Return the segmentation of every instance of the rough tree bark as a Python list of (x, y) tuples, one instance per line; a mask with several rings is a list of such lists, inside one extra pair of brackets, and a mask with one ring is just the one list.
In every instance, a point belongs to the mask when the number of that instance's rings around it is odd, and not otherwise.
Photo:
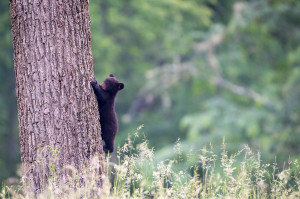
[[(64, 180), (67, 174), (63, 167), (67, 165), (72, 165), (80, 171), (90, 160), (94, 155), (103, 153), (100, 127), (96, 100), (89, 82), (94, 78), (92, 64), (90, 21), (88, 6), (88, 0), (10, 0), (10, 7), (14, 53), (14, 63), (16, 79), (16, 86), (18, 109), (19, 131), (21, 150), (22, 171), (25, 176), (25, 188), (29, 191), (40, 192), (46, 184), (49, 174), (49, 165), (44, 165), (37, 164), (38, 151), (46, 146), (53, 146), (59, 148), (60, 152), (55, 166), (57, 174)], [(49, 154), (45, 151), (42, 155), (47, 160)]]

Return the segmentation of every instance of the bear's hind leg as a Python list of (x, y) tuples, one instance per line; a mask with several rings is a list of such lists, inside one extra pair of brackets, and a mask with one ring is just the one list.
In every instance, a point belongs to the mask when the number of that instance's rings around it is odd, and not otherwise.
[(103, 148), (104, 152), (106, 153), (110, 152), (108, 153), (112, 153), (114, 150), (114, 143), (113, 142), (105, 141), (106, 144), (105, 145)]

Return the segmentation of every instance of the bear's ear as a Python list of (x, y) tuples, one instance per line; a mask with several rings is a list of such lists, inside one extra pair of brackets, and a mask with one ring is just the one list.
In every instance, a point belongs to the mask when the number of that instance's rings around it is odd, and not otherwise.
[(122, 90), (124, 88), (124, 84), (123, 83), (119, 83), (118, 86), (118, 90)]
[(114, 75), (112, 74), (110, 74), (109, 77), (114, 77)]

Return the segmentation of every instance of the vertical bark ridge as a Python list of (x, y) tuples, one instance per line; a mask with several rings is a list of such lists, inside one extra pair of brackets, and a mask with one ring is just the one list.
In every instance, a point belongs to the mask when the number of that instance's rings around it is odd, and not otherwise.
[[(88, 1), (50, 0), (37, 1), (31, 0), (11, 0), (10, 5), (16, 80), (16, 86), (18, 105), (18, 116), (20, 129), (21, 157), (23, 165), (23, 170), (26, 174), (28, 184), (33, 185), (35, 191), (39, 191), (46, 181), (49, 174), (49, 168), (46, 164), (44, 168), (36, 164), (38, 159), (38, 150), (46, 146), (57, 146), (61, 150), (56, 164), (58, 175), (66, 175), (62, 168), (69, 164), (80, 170), (89, 163), (90, 158), (94, 155), (102, 153), (102, 145), (97, 104), (89, 83), (93, 76), (91, 45), (90, 20), (88, 10)], [(43, 154), (43, 158), (49, 158), (49, 150)]]

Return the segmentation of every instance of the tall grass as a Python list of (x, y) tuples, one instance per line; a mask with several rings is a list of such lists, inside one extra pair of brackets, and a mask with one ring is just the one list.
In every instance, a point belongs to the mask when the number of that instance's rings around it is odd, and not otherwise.
[[(174, 146), (174, 153), (173, 158), (156, 162), (153, 148), (149, 148), (148, 142), (145, 138), (140, 142), (135, 141), (141, 136), (139, 132), (142, 127), (139, 127), (134, 135), (128, 138), (125, 144), (117, 150), (117, 163), (111, 163), (109, 154), (106, 158), (103, 169), (96, 156), (92, 161), (90, 166), (86, 168), (80, 173), (70, 166), (65, 167), (72, 171), (67, 183), (58, 185), (56, 178), (50, 178), (46, 189), (36, 197), (41, 199), (46, 198), (117, 198), (232, 198), (245, 198), (249, 199), (270, 198), (300, 198), (300, 165), (297, 160), (293, 161), (289, 160), (285, 168), (279, 169), (276, 163), (268, 164), (262, 164), (259, 153), (253, 153), (247, 146), (231, 155), (226, 149), (225, 139), (219, 150), (215, 150), (211, 145), (206, 146), (202, 149), (197, 151), (190, 151), (188, 155), (184, 155), (179, 140)], [(15, 188), (3, 186), (0, 197), (5, 198), (32, 198), (32, 194), (24, 195)], [(187, 162), (194, 163), (184, 168), (177, 167), (181, 162)], [(102, 168), (103, 174), (99, 175), (98, 168)], [(99, 189), (99, 178), (101, 178), (102, 187)]]

